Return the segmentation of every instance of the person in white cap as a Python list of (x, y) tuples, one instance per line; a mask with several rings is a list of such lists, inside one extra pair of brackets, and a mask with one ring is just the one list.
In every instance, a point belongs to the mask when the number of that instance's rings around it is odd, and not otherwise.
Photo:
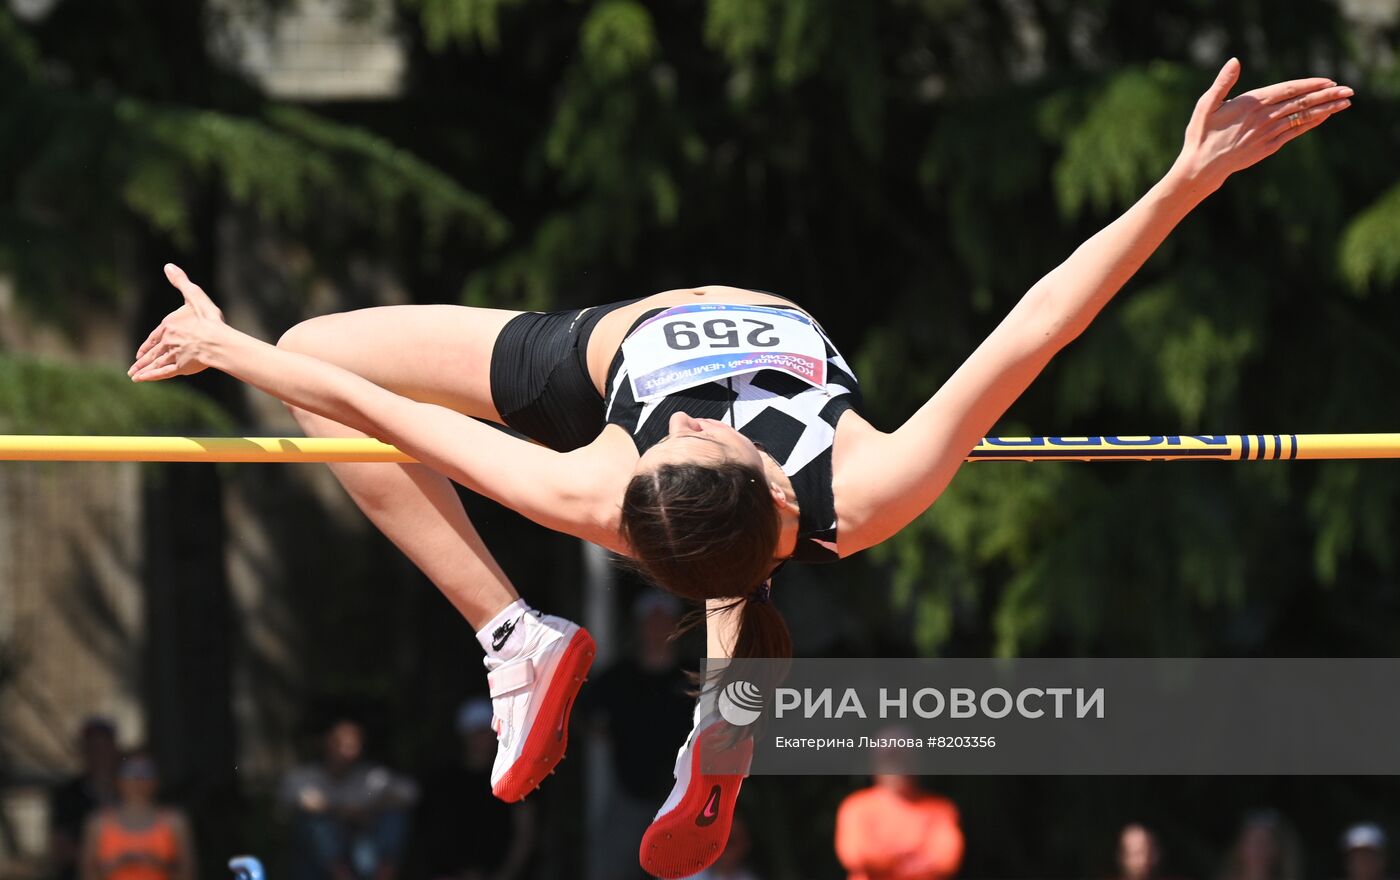
[(1346, 880), (1386, 880), (1386, 851), (1387, 843), (1386, 836), (1381, 827), (1374, 823), (1367, 822), (1353, 825), (1346, 830), (1343, 836), (1342, 847), (1345, 856)]
[(537, 820), (533, 802), (508, 804), (491, 795), (489, 784), (496, 748), (492, 705), (488, 696), (475, 696), (462, 703), (455, 716), (455, 729), (460, 746), (452, 762), (428, 774), (417, 820), (423, 851), (425, 877), (435, 880), (512, 880), (524, 875), (534, 851), (537, 834)]
[(419, 797), (417, 782), (366, 758), (366, 731), (359, 721), (340, 717), (329, 726), (321, 740), (321, 760), (294, 767), (283, 779), (277, 796), (281, 807), (292, 823), (294, 868), (291, 875), (303, 880), (395, 880), (400, 874), (410, 829), (409, 812)]

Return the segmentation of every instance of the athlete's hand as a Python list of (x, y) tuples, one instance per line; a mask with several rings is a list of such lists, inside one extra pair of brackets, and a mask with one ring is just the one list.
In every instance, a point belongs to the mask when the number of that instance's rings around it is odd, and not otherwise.
[(1212, 189), (1219, 187), (1229, 175), (1248, 167), (1272, 154), (1289, 141), (1316, 127), (1332, 116), (1350, 106), (1353, 90), (1322, 77), (1293, 80), (1263, 87), (1226, 99), (1239, 78), (1241, 69), (1239, 59), (1231, 58), (1222, 68), (1214, 83), (1199, 99), (1186, 130), (1183, 149), (1173, 168), (1194, 184)]
[(127, 372), (133, 381), (155, 381), (200, 372), (209, 366), (207, 359), (209, 343), (228, 329), (221, 312), (203, 290), (192, 282), (182, 270), (173, 264), (166, 264), (164, 270), (167, 278), (182, 294), (185, 303), (167, 316), (138, 349), (135, 360)]

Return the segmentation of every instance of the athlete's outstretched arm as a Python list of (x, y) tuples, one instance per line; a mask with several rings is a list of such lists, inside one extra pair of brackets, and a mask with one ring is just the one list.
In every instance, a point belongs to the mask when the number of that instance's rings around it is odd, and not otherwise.
[(563, 454), (525, 441), (448, 408), (403, 397), (336, 365), (262, 342), (225, 324), (217, 307), (177, 266), (167, 264), (165, 273), (185, 298), (185, 305), (168, 316), (143, 344), (129, 372), (134, 381), (154, 381), (214, 368), (229, 374), (288, 403), (393, 444), (422, 463), (466, 487), (510, 507), (544, 526), (620, 551), (621, 547), (607, 515), (610, 498), (603, 474), (585, 460), (589, 448)]
[(1228, 176), (1265, 158), (1290, 141), (1349, 106), (1352, 91), (1324, 78), (1301, 79), (1268, 86), (1225, 100), (1240, 74), (1239, 61), (1231, 59), (1196, 105), (1186, 130), (1184, 146), (1172, 168), (1144, 197), (1033, 286), (992, 333), (924, 406), (895, 432), (865, 437), (849, 476), (837, 490), (843, 504), (841, 553), (850, 554), (888, 538), (933, 504), (972, 449), (1058, 352), (1075, 338), (1193, 208), (1222, 185)]

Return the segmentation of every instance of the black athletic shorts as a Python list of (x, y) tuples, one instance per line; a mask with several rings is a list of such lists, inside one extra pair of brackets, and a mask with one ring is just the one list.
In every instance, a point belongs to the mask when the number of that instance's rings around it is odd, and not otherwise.
[(634, 303), (635, 299), (597, 307), (547, 312), (525, 312), (511, 319), (501, 330), (491, 352), (490, 385), (493, 402), (507, 426), (559, 452), (580, 448), (595, 440), (605, 424), (605, 402), (590, 378), (587, 361), (588, 340), (598, 321), (613, 310)]

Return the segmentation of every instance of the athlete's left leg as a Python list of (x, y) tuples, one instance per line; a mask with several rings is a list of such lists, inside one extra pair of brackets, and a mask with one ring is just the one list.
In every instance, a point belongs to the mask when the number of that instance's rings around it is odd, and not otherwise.
[[(339, 463), (330, 468), (365, 515), (424, 572), (478, 632), (486, 660), (499, 746), (492, 778), (494, 792), (505, 801), (517, 800), (535, 788), (562, 757), (567, 744), (567, 723), (574, 698), (591, 663), (595, 647), (589, 634), (570, 621), (529, 611), (471, 524), (454, 486), (444, 476), (422, 465)], [(310, 319), (284, 334), (279, 346), (334, 363), (404, 396), (453, 408), (468, 415), (500, 422), (490, 389), (490, 359), (500, 331), (517, 313), (446, 305), (382, 307)], [(366, 435), (324, 417), (293, 407), (292, 413), (308, 436), (350, 437)]]

